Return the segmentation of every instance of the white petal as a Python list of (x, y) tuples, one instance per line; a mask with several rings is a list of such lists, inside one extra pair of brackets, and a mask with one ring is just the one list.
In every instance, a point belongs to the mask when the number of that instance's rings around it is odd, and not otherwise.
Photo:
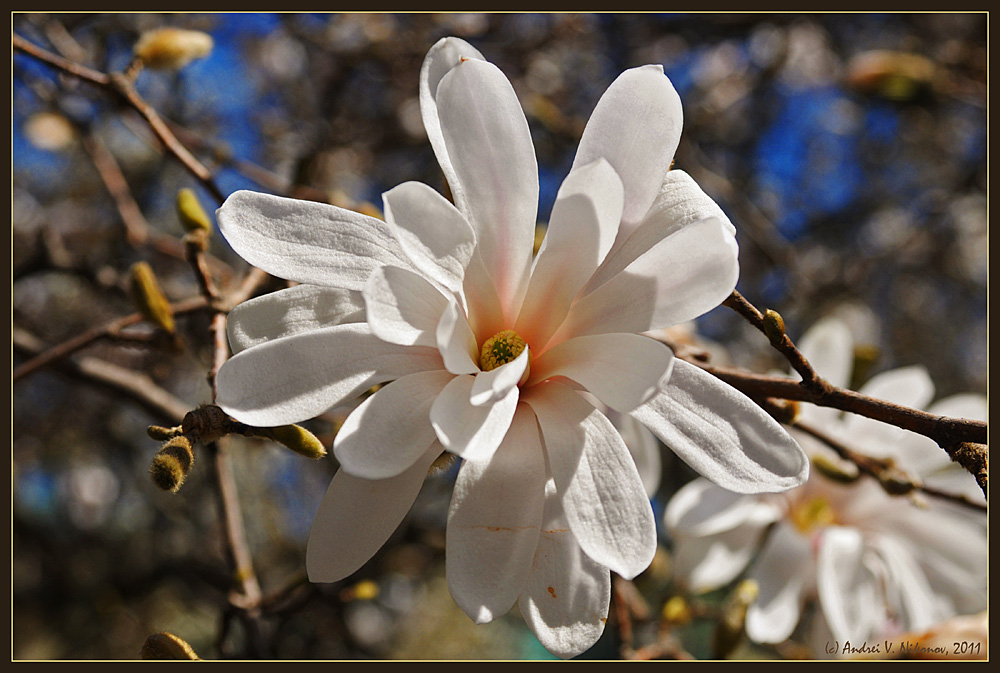
[(619, 273), (635, 260), (661, 241), (685, 227), (707, 219), (718, 219), (733, 236), (737, 233), (730, 220), (712, 198), (708, 196), (688, 174), (675, 168), (666, 174), (657, 196), (645, 217), (633, 233), (610, 253), (584, 289), (583, 294), (588, 293)]
[(399, 525), (416, 498), (430, 466), (443, 450), (442, 446), (434, 444), (410, 468), (393, 478), (381, 480), (370, 480), (354, 477), (342, 469), (338, 471), (325, 494), (311, 528), (306, 553), (306, 566), (309, 580), (313, 582), (334, 582), (349, 576), (362, 566), (377, 552)]
[(685, 485), (672, 497), (665, 511), (664, 522), (672, 534), (688, 537), (697, 537), (713, 535), (739, 528), (750, 528), (761, 534), (767, 526), (781, 517), (781, 508), (768, 499), (753, 495), (742, 495), (722, 488), (704, 478), (699, 478)]
[(507, 433), (517, 405), (519, 390), (516, 386), (508, 392), (507, 396), (490, 405), (474, 406), (470, 399), (475, 376), (463, 375), (454, 378), (442, 391), (433, 402), (430, 412), (431, 423), (441, 443), (450, 451), (469, 461), (488, 461)]
[(812, 585), (810, 575), (816, 572), (808, 540), (800, 535), (790, 525), (778, 525), (773, 528), (758, 558), (749, 572), (749, 577), (757, 582), (759, 589), (758, 599), (748, 608), (746, 619), (746, 631), (749, 638), (757, 642), (778, 643), (785, 641), (792, 633), (800, 618), (805, 589)]
[(890, 596), (893, 612), (897, 615), (902, 627), (909, 631), (921, 631), (932, 626), (939, 617), (952, 616), (939, 614), (936, 597), (918, 563), (910, 545), (889, 536), (879, 536), (873, 540), (872, 545), (878, 552), (878, 558), (884, 564), (887, 576), (885, 591)]
[(430, 408), (435, 398), (453, 377), (448, 371), (438, 370), (407, 375), (387, 385), (365, 400), (350, 413), (337, 433), (333, 446), (334, 452), (343, 469), (357, 477), (367, 479), (385, 479), (393, 477), (410, 467), (437, 439), (429, 418)]
[(441, 316), (435, 332), (437, 345), (446, 369), (454, 374), (475, 374), (479, 372), (477, 347), (475, 337), (467, 320), (464, 313), (454, 298), (448, 298), (448, 304)]
[(465, 205), (456, 201), (476, 232), (479, 251), (495, 286), (506, 315), (512, 319), (519, 305), (532, 256), (538, 199), (538, 178), (536, 161), (527, 122), (513, 89), (499, 69), (484, 60), (468, 59), (455, 66), (441, 80), (437, 92), (438, 114), (448, 153), (467, 201)]
[(634, 461), (647, 495), (651, 498), (655, 495), (659, 487), (662, 473), (662, 464), (660, 450), (660, 443), (647, 428), (636, 421), (632, 417), (609, 410), (608, 415), (621, 435)]
[(654, 516), (640, 478), (626, 446), (609, 420), (571, 389), (555, 381), (532, 389), (524, 400), (536, 413), (542, 432), (548, 462), (572, 530), (585, 553), (596, 562), (613, 570), (626, 579), (631, 579), (647, 568), (655, 553), (657, 544)]
[(648, 400), (659, 391), (670, 377), (674, 360), (672, 351), (661, 343), (637, 334), (603, 334), (576, 338), (556, 345), (534, 360), (527, 384), (529, 386), (553, 377), (561, 376), (578, 383), (612, 409), (623, 412), (629, 412)]
[(552, 480), (547, 484), (542, 527), (529, 576), (518, 601), (519, 608), (526, 623), (544, 647), (550, 652), (562, 658), (570, 658), (587, 650), (599, 639), (604, 630), (610, 604), (610, 572), (583, 553), (568, 524)]
[(463, 209), (466, 202), (463, 187), (456, 174), (446, 147), (440, 124), (436, 97), (439, 83), (444, 76), (464, 59), (472, 59), (485, 60), (480, 52), (463, 40), (453, 37), (446, 37), (438, 41), (428, 52), (422, 66), (419, 79), (419, 95), (422, 118), (430, 142), (457, 204)]
[(839, 641), (850, 640), (860, 642), (874, 633), (879, 615), (884, 613), (884, 605), (877, 595), (875, 580), (863, 563), (864, 541), (861, 532), (856, 529), (836, 526), (830, 526), (823, 532), (817, 559), (817, 587), (823, 612), (832, 632)]
[(676, 539), (674, 557), (674, 575), (681, 580), (691, 592), (698, 594), (717, 589), (731, 582), (745, 569), (754, 556), (765, 530), (746, 526), (703, 537), (680, 537)]
[(675, 360), (673, 371), (665, 389), (630, 414), (648, 428), (691, 467), (705, 477), (724, 488), (740, 493), (780, 492), (804, 483), (809, 473), (809, 460), (797, 443), (777, 422), (745, 395), (695, 366), (681, 360)]
[(456, 294), (461, 293), (465, 271), (476, 244), (475, 235), (471, 227), (454, 205), (427, 185), (417, 182), (406, 182), (383, 194), (383, 201), (386, 220), (404, 252), (417, 269)]
[(394, 344), (437, 347), (436, 329), (448, 302), (444, 295), (428, 281), (417, 273), (395, 266), (386, 266), (375, 270), (369, 279), (363, 292), (368, 323), (373, 333), (380, 339)]
[(372, 271), (383, 265), (410, 266), (386, 224), (380, 220), (330, 205), (247, 191), (238, 191), (231, 195), (217, 212), (217, 218), (221, 231), (234, 250), (249, 263), (279, 277), (304, 283), (361, 291)]
[(680, 139), (683, 115), (679, 96), (659, 65), (647, 65), (625, 71), (611, 85), (600, 99), (583, 133), (573, 167), (582, 166), (600, 157), (607, 159), (619, 174), (625, 187), (625, 206), (622, 219), (623, 235), (627, 235), (644, 216), (655, 198), (670, 165)]
[(552, 212), (546, 234), (533, 266), (527, 293), (515, 329), (540, 351), (564, 319), (574, 298), (606, 256), (615, 238), (621, 215), (623, 195), (621, 182), (611, 166), (603, 158), (570, 172), (560, 188)]
[(470, 392), (470, 402), (476, 406), (490, 405), (506, 397), (513, 388), (517, 386), (528, 366), (530, 359), (530, 349), (526, 346), (522, 352), (512, 361), (492, 370), (477, 374)]
[(578, 335), (618, 332), (635, 333), (664, 328), (696, 318), (719, 305), (734, 289), (739, 273), (737, 243), (724, 222), (714, 217), (681, 228), (663, 239), (633, 261), (622, 271), (575, 302), (555, 339)]
[[(924, 409), (930, 402), (934, 394), (934, 386), (926, 369), (920, 365), (892, 370), (878, 374), (861, 387), (859, 394), (881, 399), (915, 409)], [(877, 457), (892, 457), (893, 449), (901, 442), (905, 442), (910, 433), (895, 426), (858, 415), (848, 415), (844, 422), (843, 436), (855, 446), (860, 447), (865, 453)]]
[(265, 343), (241, 352), (226, 362), (220, 369), (217, 379), (219, 406), (236, 419), (253, 426), (266, 427), (302, 422), (356, 397), (371, 386), (412, 373), (443, 368), (437, 349), (401, 346), (385, 342), (372, 335), (366, 323), (351, 323), (312, 331)]
[(834, 386), (845, 388), (849, 387), (854, 364), (854, 339), (847, 325), (838, 318), (829, 317), (818, 321), (802, 336), (797, 345), (800, 351), (812, 365), (814, 370)]
[(230, 346), (234, 354), (251, 347), (273, 340), (339, 324), (365, 321), (365, 310), (361, 292), (304, 284), (274, 292), (248, 300), (235, 307), (227, 316), (227, 329)]
[(531, 412), (525, 409), (513, 419), (506, 438), (488, 461), (464, 461), (457, 478), (448, 517), (446, 544), (446, 572), (449, 589), (457, 604), (477, 623), (486, 623), (507, 612), (517, 599), (525, 583), (537, 545), (542, 517), (545, 480), (545, 467), (536, 423)]

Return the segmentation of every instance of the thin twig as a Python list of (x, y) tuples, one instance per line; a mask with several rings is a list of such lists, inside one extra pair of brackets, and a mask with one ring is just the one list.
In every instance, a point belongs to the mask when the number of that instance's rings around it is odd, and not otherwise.
[[(161, 418), (173, 423), (180, 423), (190, 406), (157, 385), (150, 377), (93, 357), (85, 357), (77, 359), (61, 359), (57, 364), (58, 370), (89, 382), (98, 384), (124, 394), (144, 407), (155, 417)], [(15, 327), (12, 331), (13, 346), (18, 350), (32, 354), (41, 353), (44, 347), (38, 338), (22, 329)]]
[(925, 485), (918, 479), (907, 473), (891, 460), (878, 459), (852, 449), (833, 437), (809, 424), (796, 419), (792, 426), (822, 442), (833, 450), (842, 458), (856, 465), (861, 472), (875, 478), (891, 495), (903, 495), (916, 491), (935, 498), (942, 499), (982, 512), (988, 509), (986, 504), (974, 502), (961, 495), (942, 491)]
[[(103, 338), (115, 337), (125, 327), (141, 322), (145, 318), (139, 313), (134, 313), (94, 327), (74, 337), (40, 352), (34, 357), (14, 369), (12, 379), (16, 382), (40, 368), (67, 357), (96, 341)], [(209, 303), (202, 297), (193, 297), (172, 304), (171, 308), (174, 315), (182, 315), (205, 309)]]
[(13, 48), (50, 65), (65, 73), (78, 78), (115, 94), (143, 117), (153, 132), (168, 151), (193, 175), (197, 178), (220, 204), (225, 200), (225, 196), (215, 182), (211, 172), (192, 155), (177, 138), (159, 115), (138, 93), (129, 77), (121, 73), (113, 73), (107, 74), (93, 70), (57, 55), (35, 45), (15, 33), (12, 37)]

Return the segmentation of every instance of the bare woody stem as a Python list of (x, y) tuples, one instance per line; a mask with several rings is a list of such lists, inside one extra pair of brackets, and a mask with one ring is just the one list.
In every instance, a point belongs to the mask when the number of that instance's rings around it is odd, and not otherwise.
[(12, 44), (14, 49), (29, 55), (63, 72), (114, 94), (144, 118), (151, 129), (164, 146), (190, 173), (196, 177), (220, 204), (225, 200), (225, 196), (216, 184), (210, 171), (193, 156), (176, 137), (160, 116), (136, 91), (130, 78), (120, 73), (103, 73), (86, 67), (52, 53), (33, 44), (17, 34), (12, 35)]

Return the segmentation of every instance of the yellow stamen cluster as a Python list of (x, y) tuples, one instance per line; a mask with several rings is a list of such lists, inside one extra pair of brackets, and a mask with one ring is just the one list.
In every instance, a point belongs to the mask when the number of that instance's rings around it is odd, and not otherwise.
[(480, 367), (482, 371), (490, 371), (517, 358), (524, 351), (526, 344), (522, 337), (513, 330), (504, 330), (487, 339), (482, 346), (480, 358)]
[(820, 526), (826, 526), (835, 523), (835, 512), (829, 503), (823, 498), (818, 497), (808, 501), (800, 503), (793, 507), (790, 513), (791, 520), (802, 533), (807, 533)]

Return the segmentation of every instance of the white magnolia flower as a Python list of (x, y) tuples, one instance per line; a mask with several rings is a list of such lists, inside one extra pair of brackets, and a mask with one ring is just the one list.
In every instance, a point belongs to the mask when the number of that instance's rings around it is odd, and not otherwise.
[[(864, 477), (848, 484), (836, 483), (814, 472), (803, 486), (781, 494), (742, 495), (729, 492), (699, 478), (682, 488), (669, 502), (664, 519), (675, 541), (676, 574), (696, 593), (726, 585), (749, 567), (747, 575), (759, 583), (761, 593), (746, 615), (747, 636), (758, 642), (777, 643), (789, 638), (801, 619), (806, 602), (818, 600), (819, 612), (810, 629), (809, 639), (818, 655), (827, 656), (826, 642), (852, 643), (856, 646), (904, 631), (918, 631), (949, 617), (985, 608), (987, 559), (985, 517), (932, 500), (919, 507), (909, 498), (889, 496), (875, 480)], [(927, 446), (900, 429), (842, 416), (835, 410), (804, 405), (800, 417), (848, 445), (877, 456), (892, 457), (930, 481), (926, 466), (940, 467), (940, 461), (917, 461)], [(843, 323), (828, 320), (818, 324), (801, 341), (800, 348), (817, 370), (835, 385), (846, 385), (853, 362), (853, 344)], [(915, 367), (875, 376), (862, 391), (894, 401), (922, 406), (934, 392), (924, 371)], [(797, 435), (808, 453), (827, 451), (806, 435)], [(942, 406), (974, 411), (974, 405), (950, 403)]]
[[(931, 439), (866, 417), (842, 413), (835, 409), (803, 405), (800, 418), (813, 427), (841, 440), (850, 447), (875, 458), (891, 458), (906, 472), (916, 477), (925, 485), (947, 493), (962, 495), (974, 502), (986, 503), (982, 490), (971, 473), (956, 463)], [(925, 409), (931, 414), (987, 421), (987, 401), (985, 395), (970, 393), (955, 394), (930, 404), (936, 389), (924, 366), (915, 365), (884, 372), (873, 377), (858, 391), (862, 394), (917, 409)], [(848, 388), (854, 361), (854, 340), (848, 326), (839, 319), (831, 317), (817, 322), (800, 340), (799, 348), (816, 370), (834, 386)], [(802, 434), (796, 434), (800, 442), (815, 451), (827, 450), (817, 440)]]
[(219, 403), (232, 417), (260, 427), (299, 422), (356, 398), (375, 384), (391, 381), (350, 413), (332, 447), (341, 466), (319, 508), (308, 543), (306, 566), (312, 581), (338, 581), (361, 567), (386, 541), (412, 504), (431, 464), (445, 449), (462, 458), (447, 523), (446, 574), (453, 598), (475, 622), (489, 622), (518, 603), (526, 622), (549, 651), (566, 658), (584, 651), (599, 638), (608, 612), (611, 570), (631, 579), (649, 565), (657, 544), (652, 511), (634, 462), (613, 424), (578, 392), (587, 391), (609, 407), (637, 418), (701, 473), (731, 489), (746, 492), (789, 489), (805, 479), (809, 461), (786, 432), (744, 396), (693, 366), (674, 360), (669, 348), (638, 333), (691, 319), (718, 305), (733, 289), (738, 273), (734, 228), (716, 204), (682, 171), (668, 171), (681, 129), (680, 99), (658, 65), (636, 68), (621, 75), (602, 97), (584, 133), (571, 173), (560, 188), (541, 250), (532, 258), (538, 196), (537, 166), (526, 120), (509, 81), (470, 44), (448, 37), (429, 50), (420, 74), (421, 109), (428, 134), (456, 204), (421, 183), (405, 183), (383, 194), (385, 222), (335, 207), (247, 192), (234, 193), (217, 213), (220, 227), (234, 249), (254, 266), (303, 284), (246, 302), (228, 316), (233, 357), (218, 372)]

